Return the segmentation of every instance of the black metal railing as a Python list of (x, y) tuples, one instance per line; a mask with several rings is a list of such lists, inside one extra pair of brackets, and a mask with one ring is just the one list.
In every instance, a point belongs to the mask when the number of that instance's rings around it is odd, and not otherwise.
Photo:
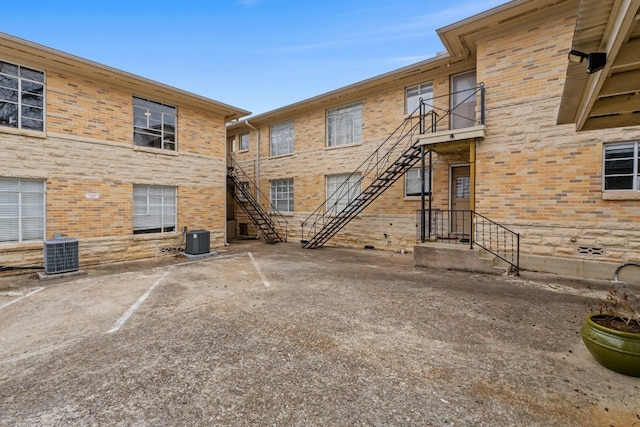
[(260, 231), (267, 242), (272, 243), (279, 241), (286, 242), (288, 237), (288, 222), (285, 218), (272, 203), (269, 197), (261, 191), (259, 187), (231, 156), (229, 157), (228, 176), (233, 183), (233, 197), (244, 210)]
[(472, 250), (475, 245), (485, 250), (510, 265), (516, 275), (519, 275), (520, 265), (520, 235), (506, 227), (472, 210), (451, 210), (431, 209), (431, 210), (417, 210), (417, 240), (424, 241), (436, 241), (448, 243), (467, 244)]
[[(418, 106), (358, 167), (313, 213), (301, 223), (301, 240), (304, 248), (314, 248), (322, 245), (361, 212), (423, 157), (426, 150), (417, 145), (420, 135), (436, 132), (445, 118), (450, 117), (448, 128), (452, 126), (454, 117), (466, 127), (484, 124), (484, 83), (476, 87), (462, 91), (428, 99), (421, 99)], [(458, 102), (452, 108), (451, 99), (455, 94)], [(479, 117), (477, 113), (478, 96), (480, 111)], [(361, 191), (364, 182), (368, 186)]]

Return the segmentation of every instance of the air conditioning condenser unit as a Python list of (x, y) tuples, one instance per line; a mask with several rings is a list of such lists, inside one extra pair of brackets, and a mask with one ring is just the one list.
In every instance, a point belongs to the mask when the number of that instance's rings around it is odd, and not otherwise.
[(45, 273), (50, 274), (77, 271), (79, 268), (79, 263), (78, 240), (70, 238), (56, 238), (44, 242), (44, 259)]
[(185, 253), (191, 255), (195, 255), (206, 254), (210, 252), (210, 232), (206, 230), (195, 230), (186, 233), (186, 238)]

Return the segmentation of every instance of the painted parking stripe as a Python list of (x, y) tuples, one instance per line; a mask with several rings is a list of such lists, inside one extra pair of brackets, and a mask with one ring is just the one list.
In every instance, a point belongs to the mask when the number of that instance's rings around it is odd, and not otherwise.
[(261, 279), (262, 283), (265, 288), (269, 288), (271, 285), (264, 274), (262, 272), (259, 266), (255, 260), (251, 252), (247, 253), (254, 267)]
[(0, 306), (0, 310), (1, 310), (13, 304), (18, 302), (23, 299), (31, 296), (40, 291), (44, 289), (44, 287), (40, 287), (35, 289), (28, 293), (16, 299), (4, 304)]
[(117, 332), (127, 321), (144, 302), (155, 288), (159, 285), (170, 272), (174, 268), (172, 266), (139, 298), (115, 323), (110, 330), (107, 331), (108, 335)]

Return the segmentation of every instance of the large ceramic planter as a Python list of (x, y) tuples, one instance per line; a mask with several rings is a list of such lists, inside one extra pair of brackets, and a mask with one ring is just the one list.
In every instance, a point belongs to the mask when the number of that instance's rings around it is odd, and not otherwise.
[(622, 332), (602, 326), (593, 321), (594, 318), (603, 317), (607, 316), (596, 314), (588, 316), (580, 331), (583, 341), (588, 349), (597, 361), (607, 368), (626, 375), (640, 377), (640, 334)]

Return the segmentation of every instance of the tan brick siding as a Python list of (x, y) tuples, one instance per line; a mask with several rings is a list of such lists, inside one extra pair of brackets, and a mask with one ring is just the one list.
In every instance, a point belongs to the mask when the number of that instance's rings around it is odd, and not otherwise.
[[(640, 127), (576, 133), (574, 125), (556, 125), (567, 65), (567, 54), (573, 35), (576, 16), (568, 15), (519, 29), (502, 36), (479, 41), (477, 49), (477, 81), (486, 84), (486, 137), (476, 142), (475, 210), (521, 233), (522, 252), (526, 254), (614, 262), (632, 261), (640, 259), (640, 200), (604, 200), (602, 189), (602, 143), (640, 139)], [(363, 99), (363, 143), (333, 149), (325, 147), (325, 108), (292, 118), (295, 122), (295, 154), (275, 158), (269, 158), (269, 126), (260, 126), (261, 148), (260, 168), (261, 188), (267, 191), (269, 179), (294, 178), (295, 224), (299, 224), (325, 200), (325, 175), (350, 172), (379, 145), (404, 118), (404, 90), (408, 83), (386, 88)], [(405, 200), (403, 177), (398, 182), (332, 239), (327, 245), (374, 246), (378, 248), (396, 250), (416, 242), (416, 212), (420, 207), (420, 200)], [(450, 166), (471, 163), (467, 149), (434, 155), (433, 208), (448, 209)], [(435, 102), (442, 109), (448, 108), (448, 98), (438, 97), (449, 92), (450, 76), (474, 68), (472, 63), (459, 63), (451, 67), (448, 75), (427, 75), (415, 78), (415, 83), (433, 81)], [(604, 247), (604, 255), (577, 253), (577, 247)], [(250, 151), (235, 156), (241, 162), (253, 163), (256, 157), (253, 144)], [(449, 122), (447, 117), (438, 124), (438, 130), (446, 130)], [(256, 134), (252, 131), (251, 140), (256, 142)]]
[[(58, 234), (79, 239), (81, 266), (101, 262), (134, 259), (167, 254), (184, 245), (183, 228), (210, 230), (212, 248), (223, 246), (225, 227), (225, 183), (226, 177), (224, 117), (200, 111), (187, 105), (178, 105), (178, 151), (170, 152), (134, 146), (132, 139), (132, 101), (134, 94), (102, 82), (46, 71), (47, 82), (46, 134), (0, 128), (0, 177), (38, 178), (46, 181), (46, 239)], [(148, 235), (133, 235), (133, 184), (173, 186), (178, 188), (176, 232)], [(8, 243), (0, 245), (0, 264), (42, 264), (42, 243)], [(91, 192), (99, 198), (86, 197)]]

